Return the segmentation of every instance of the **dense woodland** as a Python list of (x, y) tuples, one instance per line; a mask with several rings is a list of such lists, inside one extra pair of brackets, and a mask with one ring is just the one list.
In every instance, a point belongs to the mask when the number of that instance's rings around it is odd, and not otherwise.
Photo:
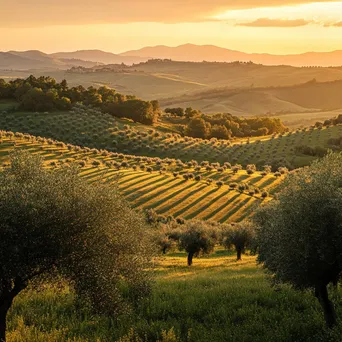
[(184, 109), (179, 107), (177, 108), (166, 108), (165, 112), (177, 118), (182, 118), (186, 125), (185, 133), (189, 136), (197, 138), (206, 138), (228, 139), (235, 137), (241, 137), (262, 136), (266, 135), (286, 132), (288, 129), (278, 118), (262, 117), (245, 118), (232, 115), (228, 113), (206, 114), (203, 113), (190, 107)]
[(69, 87), (65, 79), (59, 83), (53, 78), (42, 76), (38, 78), (31, 76), (26, 79), (17, 79), (7, 82), (0, 78), (0, 99), (11, 99), (16, 100), (19, 104), (19, 109), (31, 111), (37, 111), (41, 112), (57, 110), (69, 110), (77, 103), (82, 103), (88, 106), (99, 108), (103, 111), (118, 117), (125, 117), (144, 124), (151, 125), (156, 121), (160, 113), (158, 101), (145, 101), (138, 99), (134, 96), (120, 94), (113, 89), (108, 88), (104, 86), (99, 88), (89, 87), (87, 89), (80, 85), (76, 87)]

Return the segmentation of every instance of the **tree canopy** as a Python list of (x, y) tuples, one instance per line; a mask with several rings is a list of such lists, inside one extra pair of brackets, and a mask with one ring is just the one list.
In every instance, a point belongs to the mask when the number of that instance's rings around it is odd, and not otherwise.
[[(204, 114), (200, 112), (195, 112), (190, 116), (186, 115), (182, 117), (185, 124), (185, 131), (187, 135), (197, 138), (206, 138), (229, 139), (232, 137), (242, 137), (261, 136), (271, 134), (286, 132), (288, 129), (279, 118), (261, 117), (249, 117), (247, 118), (234, 116), (228, 113)], [(175, 112), (168, 108), (168, 113), (178, 116), (177, 112), (183, 109), (181, 108), (174, 108)]]
[(277, 200), (271, 201), (257, 212), (254, 219), (259, 226), (258, 233), (259, 262), (274, 275), (276, 281), (288, 283), (299, 289), (313, 288), (324, 310), (327, 326), (333, 326), (336, 322), (336, 316), (333, 305), (328, 297), (327, 286), (330, 282), (337, 285), (342, 269), (342, 153), (336, 154), (330, 153), (321, 160), (315, 161), (311, 166), (290, 174), (283, 184), (283, 189)]
[(198, 221), (194, 220), (186, 223), (186, 224), (181, 233), (179, 240), (179, 245), (180, 249), (184, 249), (188, 254), (188, 266), (192, 266), (192, 261), (194, 256), (196, 257), (205, 254), (209, 254), (213, 252), (216, 242), (218, 238), (218, 234), (217, 230), (213, 227), (208, 225), (203, 221)]
[(79, 176), (77, 167), (65, 167), (50, 169), (43, 167), (41, 157), (23, 152), (15, 152), (11, 157), (11, 166), (0, 173), (0, 341), (5, 341), (6, 316), (15, 296), (28, 286), (30, 281), (43, 274), (58, 274), (65, 278), (74, 288), (78, 298), (97, 313), (114, 314), (121, 310), (130, 308), (131, 304), (149, 292), (149, 272), (146, 272), (151, 257), (149, 244), (146, 240), (146, 225), (144, 217), (134, 212), (120, 196), (115, 187), (101, 183), (91, 184)]
[(237, 255), (237, 260), (241, 260), (242, 253), (244, 253), (246, 248), (250, 247), (254, 247), (253, 245), (255, 241), (255, 228), (253, 224), (247, 220), (243, 222), (234, 224), (226, 224), (222, 225), (222, 245), (227, 249), (231, 249), (234, 245)]
[(17, 100), (21, 109), (32, 111), (37, 111), (68, 110), (78, 102), (88, 106), (99, 108), (103, 111), (118, 117), (125, 117), (141, 123), (151, 125), (155, 123), (160, 113), (160, 110), (158, 101), (144, 101), (136, 98), (130, 95), (123, 95), (110, 88), (103, 86), (96, 88), (91, 86), (86, 89), (82, 86), (72, 87), (68, 87), (66, 80), (62, 80), (59, 84), (54, 78), (42, 76), (37, 78), (31, 75), (26, 79), (17, 79), (7, 82), (0, 78), (0, 99), (12, 99)]

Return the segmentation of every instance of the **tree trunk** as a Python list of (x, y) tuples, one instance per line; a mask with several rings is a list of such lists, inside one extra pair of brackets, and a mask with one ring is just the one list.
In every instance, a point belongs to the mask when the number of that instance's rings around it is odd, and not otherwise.
[(6, 342), (6, 319), (8, 310), (7, 308), (7, 311), (5, 307), (1, 307), (0, 310), (0, 342)]
[(0, 298), (0, 342), (5, 342), (6, 340), (6, 329), (7, 325), (6, 322), (7, 314), (12, 304), (14, 297), (15, 296), (11, 293), (6, 293), (8, 294), (3, 294)]
[(9, 310), (12, 305), (14, 299), (22, 290), (26, 288), (27, 284), (27, 281), (23, 281), (19, 278), (16, 278), (14, 282), (14, 287), (11, 289), (5, 290), (0, 296), (0, 342), (6, 342), (6, 322), (7, 314)]
[(193, 255), (195, 254), (191, 253), (188, 253), (188, 257), (187, 262), (188, 262), (188, 266), (191, 266), (192, 265)]
[(242, 252), (242, 248), (238, 248), (240, 247), (236, 248), (237, 254), (237, 261), (240, 261), (241, 259)]
[(329, 299), (327, 287), (327, 285), (317, 285), (315, 289), (315, 295), (319, 301), (323, 309), (324, 313), (324, 315), (327, 327), (330, 328), (334, 327), (337, 323), (336, 314), (333, 304)]
[(339, 275), (336, 275), (333, 279), (332, 283), (335, 291), (338, 291)]

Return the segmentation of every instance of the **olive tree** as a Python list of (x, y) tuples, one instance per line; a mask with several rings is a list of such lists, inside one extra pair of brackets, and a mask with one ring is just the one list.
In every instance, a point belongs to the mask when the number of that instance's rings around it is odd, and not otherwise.
[(255, 240), (255, 230), (254, 226), (251, 222), (245, 221), (244, 222), (232, 224), (227, 224), (223, 225), (222, 230), (222, 245), (227, 249), (235, 248), (237, 255), (237, 261), (241, 260), (242, 253), (244, 253), (247, 248), (253, 248)]
[(149, 291), (149, 277), (150, 272), (146, 272), (150, 264), (150, 251), (145, 236), (146, 227), (144, 218), (129, 208), (127, 204), (118, 194), (115, 187), (102, 183), (90, 184), (79, 176), (79, 167), (64, 167), (53, 169), (44, 168), (40, 157), (22, 152), (15, 152), (11, 157), (11, 165), (0, 174), (0, 342), (6, 341), (6, 317), (15, 297), (30, 284), (34, 287), (33, 280), (42, 275), (58, 274), (68, 281), (75, 291), (77, 299), (96, 313), (114, 315), (123, 308), (128, 309)]
[(336, 315), (334, 307), (328, 296), (328, 284), (338, 284), (342, 268), (342, 153), (334, 154), (330, 152), (326, 157), (313, 163), (311, 167), (302, 169), (295, 173), (291, 173), (284, 182), (284, 187), (276, 200), (271, 201), (257, 212), (254, 219), (259, 226), (258, 231), (258, 242), (259, 254), (258, 259), (270, 273), (272, 273), (277, 281), (291, 284), (297, 289), (314, 289), (316, 296), (324, 310), (325, 318), (328, 328), (336, 325)]
[(188, 254), (187, 263), (188, 261), (188, 266), (192, 266), (193, 256), (199, 256), (203, 254), (210, 254), (214, 249), (217, 239), (217, 232), (214, 227), (210, 227), (203, 221), (188, 221), (185, 225), (181, 234), (179, 238), (179, 247), (182, 251), (183, 248)]
[(178, 223), (174, 223), (170, 222), (172, 223), (159, 223), (159, 225), (153, 235), (154, 240), (159, 249), (164, 255), (168, 252), (173, 250), (176, 248), (177, 242), (179, 239), (180, 231), (178, 228)]

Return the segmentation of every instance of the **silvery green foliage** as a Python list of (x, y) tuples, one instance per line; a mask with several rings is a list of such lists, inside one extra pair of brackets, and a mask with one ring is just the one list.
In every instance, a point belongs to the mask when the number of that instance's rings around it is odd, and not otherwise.
[(241, 260), (241, 254), (245, 252), (246, 248), (254, 249), (255, 245), (255, 226), (251, 222), (247, 221), (242, 222), (233, 224), (225, 224), (221, 225), (222, 233), (222, 245), (227, 249), (232, 249), (233, 246), (237, 253), (237, 260)]
[(255, 217), (255, 221), (260, 225), (258, 232), (259, 255), (258, 260), (280, 281), (289, 283), (299, 288), (313, 288), (319, 283), (335, 282), (342, 269), (342, 154), (329, 153), (326, 157), (313, 163), (311, 167), (307, 167), (289, 175), (285, 181), (283, 189), (278, 198), (259, 210)]
[(203, 221), (195, 220), (191, 220), (186, 223), (182, 230), (179, 240), (179, 245), (180, 249), (185, 250), (188, 254), (188, 265), (191, 266), (193, 256), (197, 257), (203, 254), (209, 254), (213, 252), (216, 243), (218, 239), (218, 232), (216, 228), (210, 226)]
[(50, 169), (42, 167), (42, 160), (37, 156), (22, 152), (15, 152), (11, 157), (11, 166), (0, 174), (0, 307), (4, 302), (4, 297), (14, 294), (13, 289), (25, 288), (30, 280), (41, 274), (56, 272), (66, 278), (74, 288), (78, 297), (97, 312), (113, 314), (120, 310), (132, 307), (140, 297), (149, 292), (149, 272), (145, 271), (149, 267), (150, 253), (149, 244), (146, 240), (146, 226), (144, 218), (129, 208), (125, 200), (120, 197), (115, 187), (100, 183), (90, 184), (79, 176), (78, 166)]

